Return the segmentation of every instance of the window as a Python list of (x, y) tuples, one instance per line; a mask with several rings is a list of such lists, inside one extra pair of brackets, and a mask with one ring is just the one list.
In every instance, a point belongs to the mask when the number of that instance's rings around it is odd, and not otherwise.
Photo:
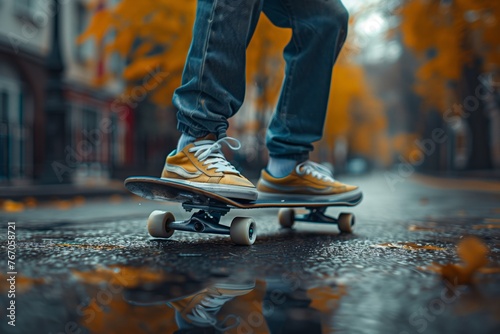
[(16, 0), (15, 3), (16, 8), (19, 12), (24, 13), (30, 13), (34, 11), (35, 0)]
[(32, 153), (31, 136), (32, 132), (31, 117), (33, 109), (31, 95), (27, 93), (23, 84), (20, 80), (16, 72), (6, 64), (0, 64), (0, 182), (7, 181), (25, 179), (31, 176), (32, 166)]
[[(74, 6), (75, 16), (76, 19), (74, 28), (75, 36), (74, 41), (84, 32), (88, 25), (90, 17), (85, 5), (81, 2), (77, 1)], [(75, 53), (76, 60), (81, 63), (85, 63), (91, 60), (95, 57), (95, 53), (94, 42), (91, 38), (82, 44), (76, 44), (74, 49)]]
[(8, 113), (9, 105), (9, 96), (6, 90), (2, 89), (0, 92), (0, 163), (0, 181), (3, 179), (8, 179), (9, 175), (10, 158), (9, 131)]
[(33, 27), (40, 28), (41, 26), (41, 22), (36, 20), (38, 12), (40, 11), (40, 6), (35, 6), (37, 5), (36, 0), (16, 0), (14, 3), (15, 14), (17, 18)]

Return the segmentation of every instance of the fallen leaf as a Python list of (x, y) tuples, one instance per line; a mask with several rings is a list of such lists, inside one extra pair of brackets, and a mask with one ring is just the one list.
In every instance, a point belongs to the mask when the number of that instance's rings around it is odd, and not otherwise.
[(3, 203), (3, 210), (7, 212), (22, 212), (26, 206), (22, 203), (11, 200), (5, 200)]
[(438, 232), (443, 230), (432, 227), (420, 226), (416, 225), (410, 225), (408, 228), (409, 231), (427, 231)]
[(482, 229), (498, 229), (500, 228), (500, 224), (496, 225), (497, 224), (484, 224), (482, 225), (477, 225), (473, 226), (473, 229), (477, 230)]
[(488, 247), (478, 238), (473, 236), (469, 236), (462, 239), (457, 246), (457, 254), (463, 262), (460, 264), (441, 264), (433, 263), (430, 267), (422, 268), (422, 269), (436, 272), (440, 274), (444, 280), (448, 281), (451, 285), (468, 285), (473, 284), (474, 275), (478, 272), (482, 272), (486, 268), (482, 269), (488, 262), (487, 256), (489, 251)]

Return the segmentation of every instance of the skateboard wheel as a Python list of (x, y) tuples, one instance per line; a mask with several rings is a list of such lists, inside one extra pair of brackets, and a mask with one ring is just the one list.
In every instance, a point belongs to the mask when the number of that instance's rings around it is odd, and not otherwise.
[(280, 224), (283, 228), (290, 228), (294, 225), (295, 219), (295, 210), (290, 208), (283, 208), (279, 210), (278, 215), (278, 220)]
[(168, 238), (172, 236), (175, 230), (168, 228), (169, 224), (175, 221), (175, 217), (172, 213), (163, 211), (155, 210), (150, 215), (147, 222), (147, 226), (149, 234), (153, 237), (162, 238)]
[(352, 226), (354, 225), (355, 221), (354, 215), (350, 213), (340, 213), (337, 224), (340, 231), (344, 233), (350, 233), (354, 232)]
[(245, 245), (250, 246), (255, 242), (257, 234), (257, 230), (255, 222), (252, 218), (246, 217), (235, 217), (232, 222), (230, 228), (230, 235), (231, 239), (235, 244), (240, 245)]

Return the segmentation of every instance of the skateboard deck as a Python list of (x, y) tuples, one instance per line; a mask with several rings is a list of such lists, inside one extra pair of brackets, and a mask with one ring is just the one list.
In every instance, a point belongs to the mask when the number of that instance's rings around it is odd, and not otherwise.
[[(326, 208), (336, 206), (354, 206), (360, 203), (362, 199), (362, 193), (359, 189), (343, 194), (327, 196), (311, 196), (285, 195), (279, 198), (259, 194), (259, 198), (254, 201), (241, 200), (229, 198), (176, 180), (151, 177), (141, 176), (127, 178), (124, 183), (127, 189), (140, 197), (152, 200), (179, 202), (186, 211), (198, 210), (191, 218), (183, 221), (176, 221), (171, 212), (153, 211), (148, 220), (148, 230), (151, 236), (156, 237), (169, 238), (175, 230), (179, 230), (203, 233), (230, 234), (233, 241), (238, 244), (251, 245), (255, 240), (257, 226), (251, 217), (235, 217), (230, 227), (220, 224), (220, 218), (232, 209), (281, 208), (278, 215), (278, 219), (282, 227), (289, 228), (297, 221), (319, 223), (337, 224), (341, 232), (351, 233), (354, 222), (354, 215), (347, 213), (341, 213), (337, 219), (326, 215)], [(296, 214), (294, 208), (302, 207), (309, 211), (305, 214)]]

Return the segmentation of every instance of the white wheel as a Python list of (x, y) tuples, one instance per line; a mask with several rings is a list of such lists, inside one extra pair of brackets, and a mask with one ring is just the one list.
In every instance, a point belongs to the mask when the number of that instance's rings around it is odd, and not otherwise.
[(154, 210), (150, 215), (147, 222), (147, 226), (149, 234), (153, 237), (164, 238), (168, 238), (172, 236), (175, 230), (168, 228), (169, 224), (175, 221), (175, 217), (172, 213), (158, 210)]
[(231, 239), (235, 244), (240, 245), (245, 245), (250, 246), (255, 242), (257, 234), (257, 230), (256, 225), (253, 219), (248, 217), (235, 217), (232, 222), (230, 228), (230, 235)]
[(354, 215), (350, 213), (341, 213), (338, 218), (338, 227), (341, 232), (346, 233), (352, 233), (353, 231), (352, 225), (353, 226), (355, 222), (355, 220)]
[(290, 208), (283, 208), (279, 210), (278, 215), (278, 220), (280, 224), (283, 228), (290, 228), (294, 225), (295, 219), (295, 210)]

